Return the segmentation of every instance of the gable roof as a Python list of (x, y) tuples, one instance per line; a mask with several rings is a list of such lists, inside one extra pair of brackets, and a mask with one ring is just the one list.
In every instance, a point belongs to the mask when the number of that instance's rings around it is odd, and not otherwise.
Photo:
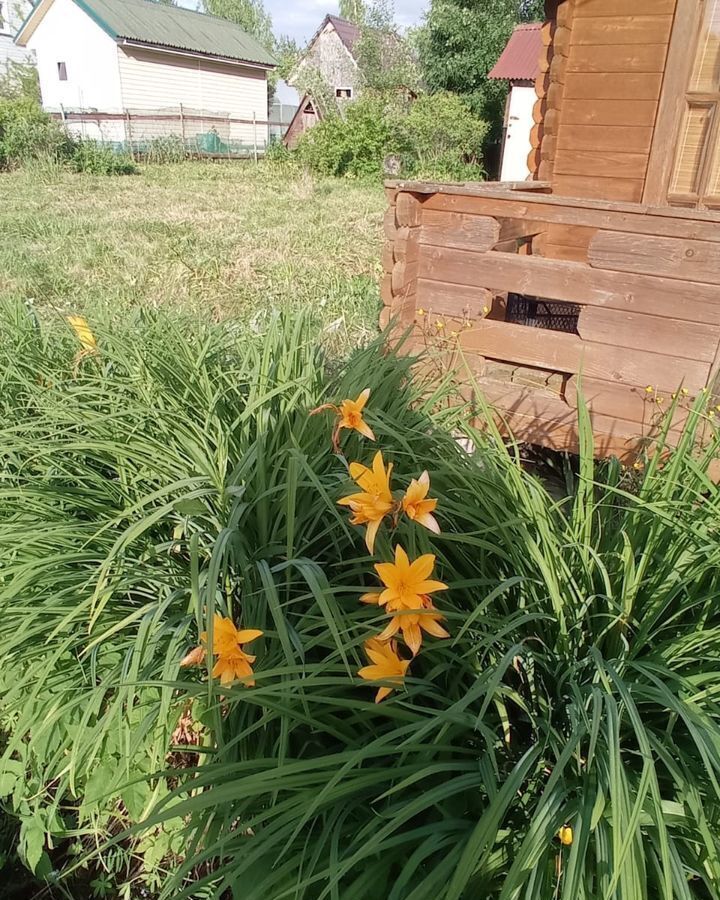
[(512, 80), (535, 81), (540, 73), (540, 59), (542, 52), (541, 23), (530, 23), (516, 26), (504, 50), (495, 66), (488, 74), (489, 78), (501, 80)]
[(348, 51), (352, 54), (356, 45), (360, 39), (361, 35), (361, 30), (356, 24), (348, 20), (328, 14), (319, 31), (322, 31), (327, 23), (331, 23), (342, 42)]
[[(74, 0), (77, 6), (118, 43), (126, 42), (248, 63), (266, 68), (276, 67), (277, 61), (258, 41), (239, 26), (226, 20), (194, 11), (147, 0)], [(39, 0), (18, 32), (16, 42), (24, 47), (54, 0)]]

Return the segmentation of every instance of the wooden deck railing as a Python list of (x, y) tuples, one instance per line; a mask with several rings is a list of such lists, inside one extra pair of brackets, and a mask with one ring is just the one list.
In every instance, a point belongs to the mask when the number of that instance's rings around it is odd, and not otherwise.
[[(392, 181), (386, 186), (391, 205), (385, 223), (386, 234), (383, 325), (392, 322), (398, 332), (412, 328), (411, 349), (430, 349), (460, 376), (470, 368), (474, 381), (519, 439), (570, 451), (577, 448), (576, 408), (579, 381), (591, 412), (598, 453), (630, 458), (652, 431), (661, 410), (682, 386), (690, 397), (715, 382), (720, 366), (720, 214), (551, 196), (544, 185), (446, 185)], [(512, 309), (519, 296), (560, 302), (556, 308), (577, 315), (572, 334), (513, 322)]]

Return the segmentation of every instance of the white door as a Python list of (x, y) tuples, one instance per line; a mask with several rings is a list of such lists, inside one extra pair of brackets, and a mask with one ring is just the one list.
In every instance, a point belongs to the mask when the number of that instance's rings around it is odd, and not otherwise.
[(532, 149), (530, 135), (533, 125), (533, 110), (537, 97), (534, 86), (513, 86), (510, 93), (507, 112), (507, 123), (500, 176), (502, 181), (524, 181), (531, 175), (528, 165), (528, 157)]

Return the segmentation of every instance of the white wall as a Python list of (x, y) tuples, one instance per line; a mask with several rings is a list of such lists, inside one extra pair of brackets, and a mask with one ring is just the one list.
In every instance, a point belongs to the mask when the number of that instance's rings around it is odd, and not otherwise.
[[(46, 109), (58, 111), (61, 107), (98, 109), (107, 112), (122, 112), (120, 78), (115, 41), (110, 37), (70, 0), (55, 0), (28, 42), (28, 48), (35, 51), (37, 60), (43, 104)], [(65, 62), (68, 81), (61, 81), (58, 72), (58, 62)]]
[(289, 82), (292, 86), (298, 87), (303, 92), (308, 80), (312, 81), (313, 73), (318, 70), (330, 88), (334, 91), (339, 88), (352, 88), (356, 96), (360, 88), (360, 76), (358, 67), (331, 23), (327, 23), (323, 30), (291, 75)]
[[(232, 124), (229, 139), (250, 144), (254, 142), (255, 130), (252, 123), (253, 115), (259, 123), (266, 123), (268, 118), (267, 97), (267, 79), (265, 70), (171, 54), (160, 51), (120, 47), (118, 51), (123, 105), (130, 110), (157, 110), (170, 107), (177, 108), (181, 103), (185, 108), (227, 114), (234, 118), (247, 120), (246, 124)], [(257, 129), (257, 142), (263, 146), (268, 140), (268, 124), (258, 124)]]
[(508, 102), (507, 123), (500, 179), (504, 181), (524, 181), (531, 175), (527, 162), (532, 149), (530, 135), (534, 124), (533, 117), (533, 108), (537, 100), (537, 96), (534, 86), (512, 86)]

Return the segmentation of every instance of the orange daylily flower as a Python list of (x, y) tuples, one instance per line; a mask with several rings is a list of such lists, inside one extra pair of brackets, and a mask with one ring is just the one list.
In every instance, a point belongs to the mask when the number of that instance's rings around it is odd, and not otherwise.
[(371, 639), (364, 644), (366, 654), (372, 664), (359, 670), (358, 675), (365, 680), (377, 680), (390, 681), (394, 686), (384, 686), (379, 688), (375, 700), (376, 704), (380, 702), (395, 689), (402, 686), (410, 661), (402, 659), (398, 654), (394, 642), (383, 643), (376, 639)]
[(401, 630), (405, 643), (412, 652), (413, 656), (417, 655), (422, 645), (422, 631), (438, 638), (449, 638), (449, 633), (439, 624), (444, 618), (434, 607), (430, 598), (424, 596), (424, 612), (400, 612), (394, 616), (384, 632), (378, 636), (378, 640), (386, 641), (391, 639)]
[(67, 320), (74, 332), (80, 344), (80, 348), (76, 354), (74, 360), (74, 371), (76, 375), (83, 360), (89, 357), (97, 355), (98, 351), (97, 341), (86, 319), (81, 316), (68, 316)]
[(380, 525), (385, 516), (393, 510), (394, 502), (390, 486), (390, 479), (393, 467), (390, 463), (386, 469), (383, 461), (382, 452), (378, 451), (374, 457), (372, 470), (356, 462), (350, 465), (350, 474), (363, 491), (338, 500), (339, 505), (348, 506), (352, 512), (351, 525), (367, 525), (366, 542), (369, 552), (373, 554), (375, 538)]
[(434, 499), (426, 499), (430, 488), (430, 476), (426, 470), (417, 480), (413, 479), (403, 499), (402, 504), (403, 511), (407, 514), (410, 519), (425, 527), (436, 534), (440, 534), (440, 527), (432, 513), (437, 509), (438, 501)]
[[(227, 685), (242, 678), (246, 686), (254, 686), (255, 680), (250, 680), (254, 674), (251, 665), (257, 658), (247, 654), (242, 646), (262, 636), (264, 632), (257, 630), (238, 630), (232, 620), (215, 614), (213, 629), (213, 656), (217, 658), (212, 671), (212, 677), (219, 678), (222, 685)], [(201, 646), (194, 649), (180, 662), (183, 667), (203, 664), (206, 658), (207, 632), (203, 632), (200, 636)]]
[(309, 415), (315, 415), (328, 409), (334, 410), (338, 416), (338, 421), (333, 432), (332, 440), (335, 451), (339, 453), (339, 434), (342, 429), (355, 430), (372, 441), (376, 440), (374, 433), (363, 418), (363, 412), (370, 396), (370, 389), (365, 389), (356, 400), (346, 399), (338, 407), (332, 404), (325, 404), (311, 411)]
[(422, 610), (425, 606), (427, 596), (438, 591), (448, 590), (448, 586), (441, 582), (433, 580), (428, 580), (433, 571), (436, 558), (433, 554), (426, 554), (411, 563), (404, 549), (398, 545), (395, 551), (395, 562), (376, 564), (375, 568), (385, 588), (380, 594), (378, 600), (379, 605), (384, 605), (389, 612), (398, 612), (404, 610)]

